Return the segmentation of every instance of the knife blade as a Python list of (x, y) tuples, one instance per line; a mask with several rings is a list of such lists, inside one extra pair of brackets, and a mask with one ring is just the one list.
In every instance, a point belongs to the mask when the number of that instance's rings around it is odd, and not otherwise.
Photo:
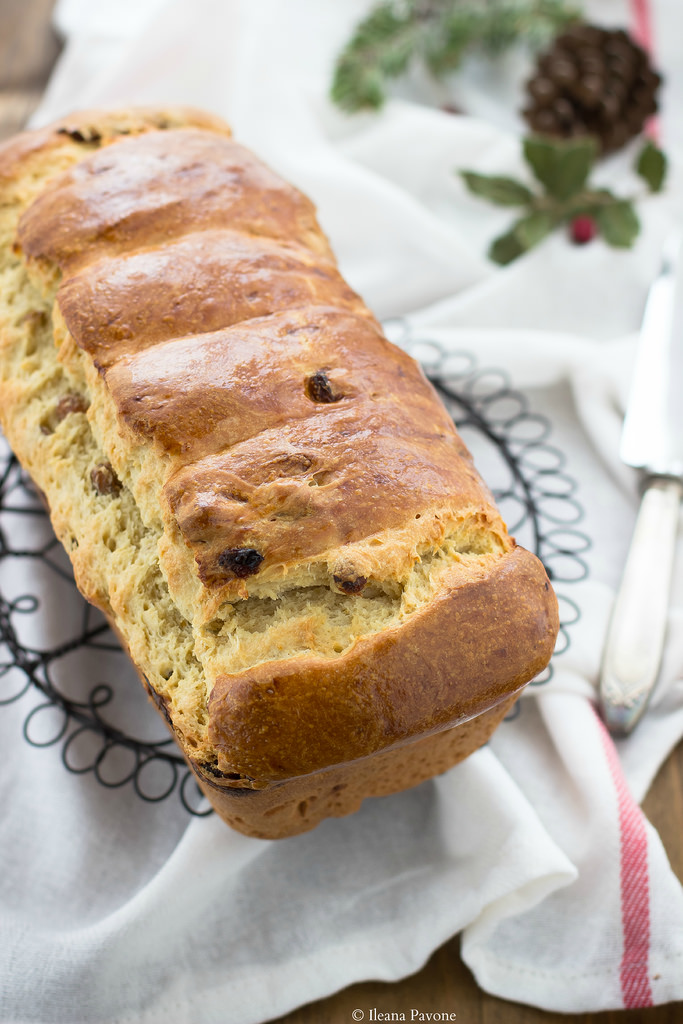
[(632, 539), (608, 629), (601, 670), (599, 697), (603, 718), (613, 735), (628, 735), (643, 716), (658, 678), (665, 641), (670, 588), (683, 487), (683, 403), (679, 394), (683, 380), (683, 311), (681, 277), (683, 234), (676, 232), (666, 242), (660, 272), (651, 286), (645, 308), (621, 440), (620, 455), (624, 462), (641, 472), (641, 502)]

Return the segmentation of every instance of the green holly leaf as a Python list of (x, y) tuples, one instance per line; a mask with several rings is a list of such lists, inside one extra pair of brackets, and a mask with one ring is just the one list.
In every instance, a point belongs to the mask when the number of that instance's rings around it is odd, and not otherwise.
[(510, 263), (523, 254), (524, 248), (517, 237), (513, 228), (512, 230), (500, 236), (494, 240), (489, 249), (488, 254), (489, 258), (494, 262), (503, 266)]
[(660, 192), (663, 186), (667, 171), (667, 160), (665, 154), (649, 140), (640, 152), (636, 165), (636, 170), (638, 174), (647, 184), (651, 192), (655, 193)]
[(602, 236), (609, 245), (620, 248), (628, 248), (632, 245), (639, 233), (640, 229), (639, 221), (632, 203), (627, 200), (620, 200), (596, 210), (595, 214)]
[(576, 205), (573, 205), (566, 218), (569, 223), (577, 216), (585, 215), (597, 220), (600, 210), (617, 203), (621, 201), (615, 193), (605, 188), (598, 189), (586, 189), (577, 200)]
[(498, 205), (507, 206), (527, 205), (534, 197), (530, 189), (521, 183), (511, 178), (503, 176), (490, 176), (468, 171), (462, 171), (461, 175), (470, 191), (474, 194), (485, 198)]
[(523, 246), (525, 251), (532, 248), (545, 238), (552, 230), (555, 225), (555, 219), (550, 213), (542, 211), (536, 211), (518, 220), (514, 228), (515, 232)]
[(489, 258), (501, 265), (506, 265), (536, 245), (551, 232), (556, 222), (548, 212), (535, 211), (519, 219), (513, 226), (511, 230), (498, 238), (493, 242), (489, 250)]
[(591, 137), (566, 140), (551, 140), (546, 138), (531, 136), (524, 139), (524, 155), (534, 175), (552, 197), (564, 201), (578, 194), (583, 189), (597, 154), (597, 142)]
[(601, 205), (609, 205), (609, 203), (618, 201), (617, 196), (611, 190), (604, 188), (586, 190), (585, 200), (590, 212), (593, 213), (595, 208)]

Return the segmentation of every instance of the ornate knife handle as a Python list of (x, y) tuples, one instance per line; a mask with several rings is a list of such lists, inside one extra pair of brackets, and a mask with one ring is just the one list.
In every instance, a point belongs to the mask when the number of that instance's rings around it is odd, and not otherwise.
[(673, 477), (656, 477), (649, 480), (644, 491), (620, 587), (613, 610), (604, 653), (600, 685), (600, 698), (602, 714), (609, 729), (615, 735), (628, 735), (641, 718), (658, 677), (665, 639), (671, 579), (679, 520), (680, 501), (683, 496), (683, 481)]

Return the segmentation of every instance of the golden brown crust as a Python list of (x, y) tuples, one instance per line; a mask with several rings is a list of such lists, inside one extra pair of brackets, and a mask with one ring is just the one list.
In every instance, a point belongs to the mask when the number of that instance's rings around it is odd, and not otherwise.
[(326, 263), (303, 247), (247, 235), (228, 229), (209, 229), (172, 239), (167, 244), (85, 264), (81, 271), (67, 278), (59, 290), (58, 303), (69, 331), (100, 368), (105, 369), (129, 353), (134, 354), (169, 340), (211, 332), (250, 320), (308, 304), (352, 309), (368, 315), (361, 301), (341, 277), (333, 264)]
[(200, 787), (222, 819), (232, 827), (249, 836), (269, 840), (289, 837), (311, 830), (327, 817), (340, 817), (355, 813), (367, 797), (385, 796), (411, 788), (453, 767), (484, 745), (518, 699), (515, 693), (480, 715), (452, 728), (382, 751), (369, 757), (260, 789), (230, 788), (224, 780), (217, 780), (189, 759)]
[(237, 573), (228, 563), (224, 553), (238, 549), (250, 549), (260, 554), (258, 572), (307, 561), (324, 552), (357, 542), (426, 515), (434, 507), (446, 516), (455, 499), (461, 499), (459, 510), (480, 509), (479, 492), (470, 479), (454, 471), (455, 444), (448, 445), (436, 432), (419, 434), (419, 425), (404, 414), (396, 416), (368, 401), (357, 401), (352, 410), (341, 408), (319, 419), (307, 418), (264, 432), (176, 473), (167, 483), (166, 496), (185, 541), (193, 549), (200, 576), (207, 587), (219, 587)]
[[(164, 485), (164, 495), (187, 545), (192, 549), (202, 581), (208, 587), (222, 587), (234, 573), (222, 557), (227, 550), (246, 548), (260, 553), (259, 572), (312, 558), (324, 551), (359, 540), (424, 515), (428, 509), (488, 509), (487, 496), (451, 423), (413, 360), (390, 346), (369, 319), (319, 307), (309, 307), (191, 339), (183, 339), (123, 361), (107, 373), (106, 380), (123, 418), (136, 434), (145, 434), (174, 459), (175, 469)], [(310, 381), (324, 378), (334, 390), (334, 401), (317, 401), (310, 394)]]
[[(323, 419), (348, 409), (364, 394), (371, 397), (381, 379), (409, 392), (411, 384), (419, 389), (411, 404), (414, 408), (421, 396), (424, 405), (427, 389), (408, 357), (388, 371), (385, 365), (389, 349), (376, 326), (365, 318), (306, 304), (305, 308), (254, 319), (221, 330), (171, 339), (166, 343), (122, 357), (105, 371), (106, 382), (121, 416), (132, 431), (153, 441), (159, 450), (174, 457), (175, 469), (222, 452), (260, 434), (308, 419), (323, 430)], [(324, 373), (334, 391), (334, 401), (315, 401), (306, 385), (315, 375)], [(410, 367), (409, 387), (403, 386), (397, 375)], [(453, 432), (444, 415), (442, 429)]]
[(40, 129), (27, 130), (3, 142), (0, 148), (0, 185), (10, 196), (14, 193), (23, 194), (27, 179), (36, 165), (50, 164), (54, 177), (94, 149), (126, 136), (133, 136), (147, 131), (191, 126), (230, 137), (231, 129), (221, 118), (190, 107), (178, 106), (160, 109), (156, 107), (143, 107), (121, 110), (85, 110), (62, 118)]
[(328, 245), (317, 225), (312, 203), (295, 188), (287, 184), (238, 143), (214, 132), (189, 127), (128, 136), (93, 152), (56, 179), (30, 207), (20, 221), (17, 240), (26, 257), (47, 261), (68, 272), (97, 258), (166, 242), (170, 239), (197, 230), (222, 227), (300, 244), (328, 257)]
[[(62, 269), (57, 302), (72, 339), (101, 372), (124, 433), (123, 469), (127, 446), (151, 447), (165, 459), (157, 468), (167, 532), (178, 530), (186, 551), (177, 545), (165, 568), (170, 582), (190, 567), (204, 593), (205, 619), (224, 601), (247, 596), (251, 576), (270, 579), (329, 551), (419, 519), (443, 522), (443, 535), (464, 516), (485, 522), (505, 546), (504, 528), (450, 421), (413, 360), (386, 342), (370, 313), (339, 276), (309, 201), (232, 140), (206, 130), (181, 128), (127, 137), (90, 154), (50, 184), (21, 217), (17, 238), (25, 258)], [(351, 559), (344, 587), (366, 576), (360, 562)], [(413, 544), (404, 554), (404, 572), (416, 557)], [(337, 554), (329, 570), (337, 577)]]
[[(218, 679), (209, 700), (211, 741), (219, 755), (218, 768), (268, 782), (310, 774), (334, 764), (342, 764), (478, 716), (516, 692), (548, 663), (558, 630), (557, 609), (544, 571), (537, 559), (519, 546), (497, 561), (491, 571), (475, 580), (458, 565), (450, 570), (435, 601), (401, 626), (359, 641), (347, 655), (331, 660), (307, 658), (260, 665), (245, 674)], [(539, 601), (539, 594), (549, 595), (546, 602)]]

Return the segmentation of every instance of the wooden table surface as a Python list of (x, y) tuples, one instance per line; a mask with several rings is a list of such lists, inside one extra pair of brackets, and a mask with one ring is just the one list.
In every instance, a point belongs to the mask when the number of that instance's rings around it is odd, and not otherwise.
[[(425, 1013), (443, 1011), (455, 1013), (460, 1024), (622, 1024), (639, 1021), (649, 1024), (679, 1024), (683, 1019), (683, 1003), (676, 1003), (650, 1009), (575, 1015), (549, 1013), (495, 998), (481, 992), (459, 955), (459, 941), (456, 936), (436, 951), (423, 969), (414, 975), (396, 983), (368, 982), (354, 985), (326, 999), (307, 1005), (277, 1020), (277, 1024), (351, 1024), (353, 1009), (363, 1009), (367, 1022), (371, 1007), (382, 1013), (403, 1012), (409, 1018), (409, 1010), (414, 1007)], [(20, 130), (37, 105), (52, 67), (59, 53), (59, 44), (50, 26), (50, 16), (54, 0), (0, 0), (0, 140)], [(674, 870), (683, 881), (683, 743), (679, 745), (662, 767), (644, 803), (645, 812), (660, 834)]]

